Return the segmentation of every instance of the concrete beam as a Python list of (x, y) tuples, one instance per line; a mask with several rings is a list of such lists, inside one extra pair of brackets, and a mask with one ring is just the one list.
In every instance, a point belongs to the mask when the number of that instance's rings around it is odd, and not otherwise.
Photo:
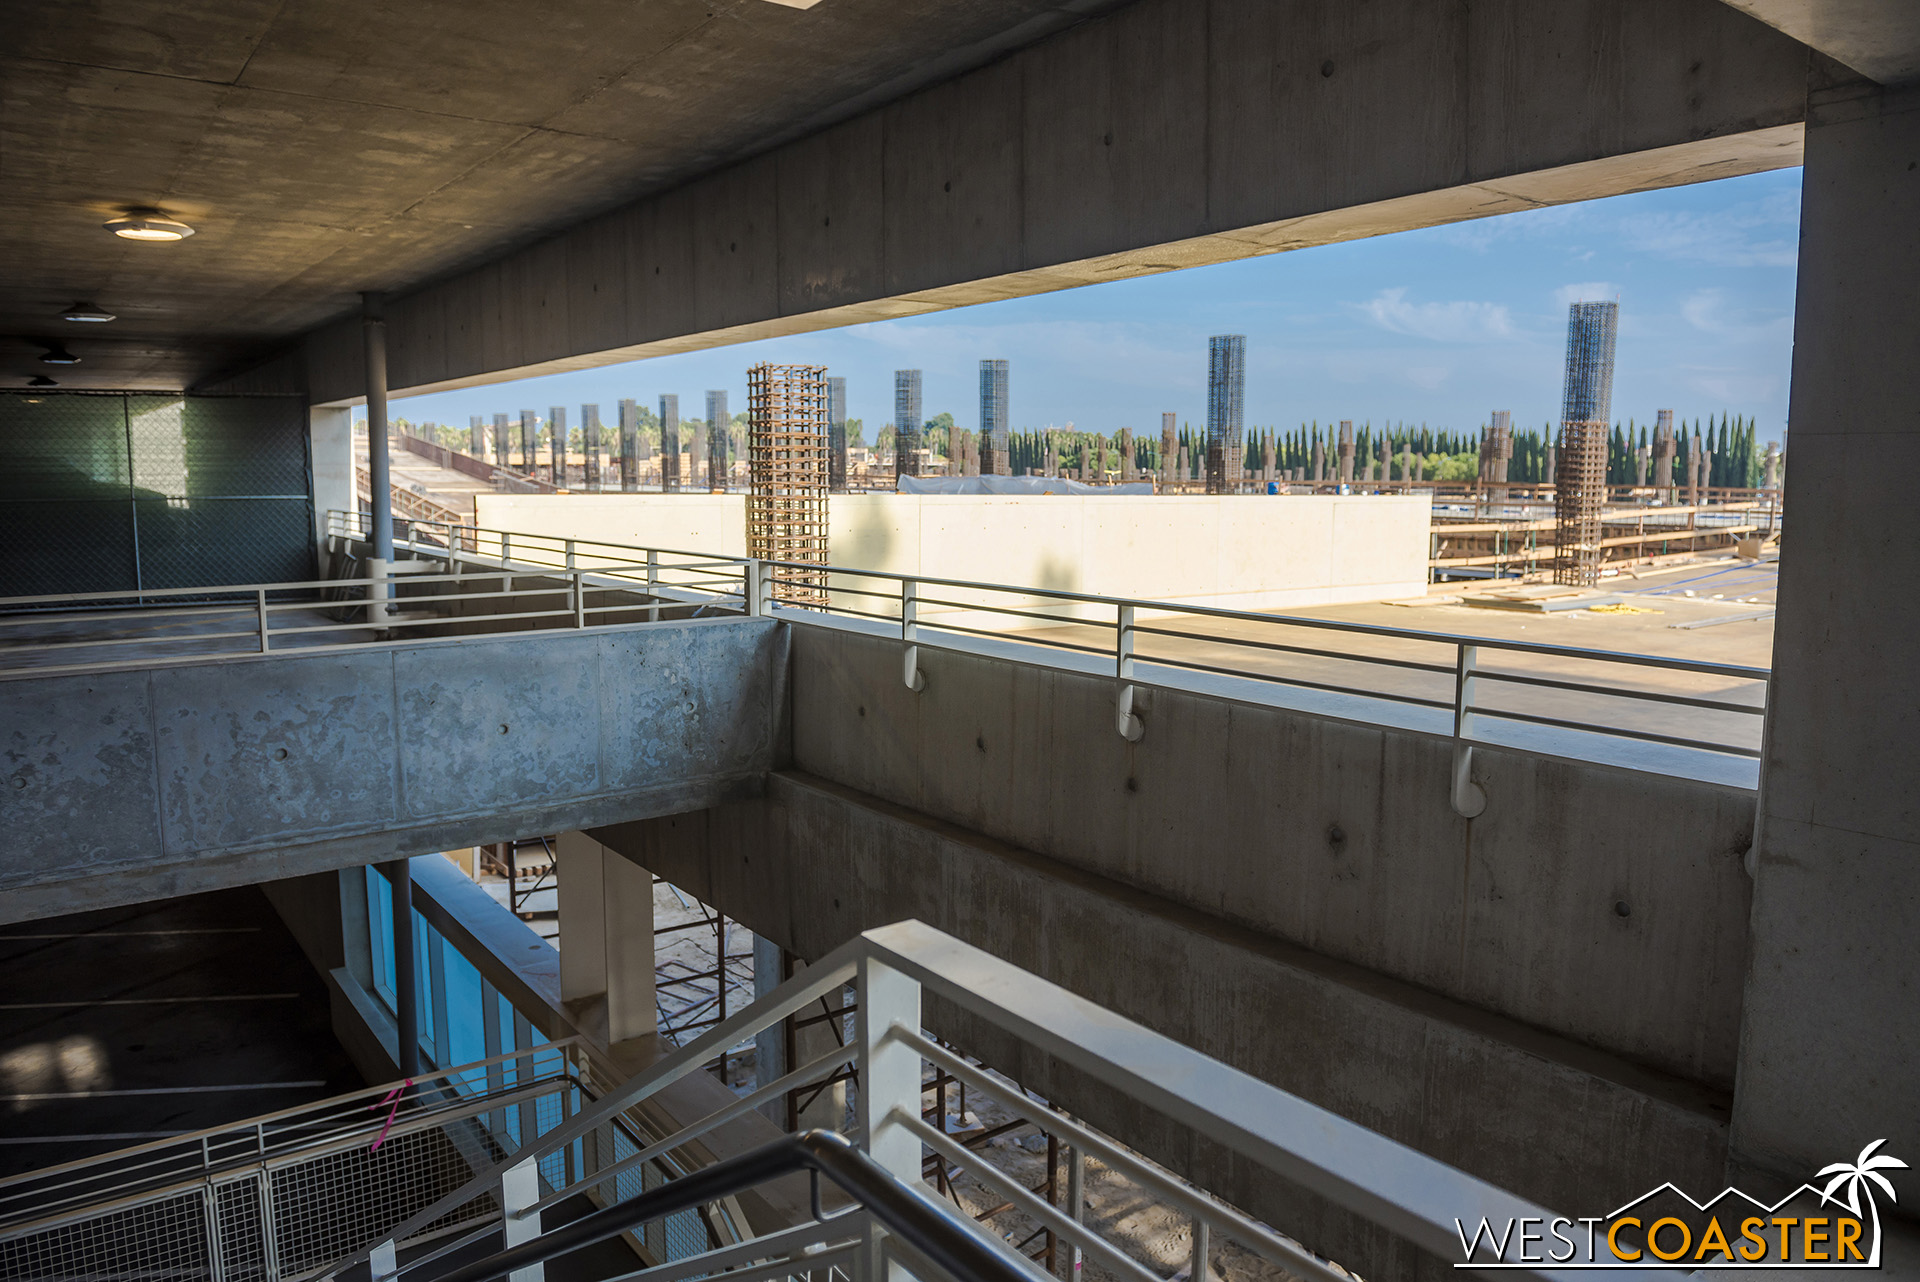
[(1725, 0), (1729, 4), (1882, 85), (1898, 86), (1920, 78), (1920, 8), (1905, 0)]
[[(391, 301), (390, 381), (396, 395), (459, 387), (934, 310), (1558, 203), (1798, 164), (1809, 52), (1801, 44), (1715, 0), (1578, 0), (1577, 4), (1389, 2), (1356, 7), (1315, 0), (1143, 0), (965, 74)], [(352, 403), (362, 388), (357, 321), (316, 329), (304, 342), (307, 388), (314, 403)]]
[(756, 793), (779, 748), (785, 697), (785, 630), (764, 621), (737, 619), (654, 624), (584, 633), (551, 631), (372, 646), (318, 655), (268, 655), (213, 664), (0, 682), (0, 824), (10, 836), (0, 863), (2, 922), (145, 900), (650, 815), (669, 814)]

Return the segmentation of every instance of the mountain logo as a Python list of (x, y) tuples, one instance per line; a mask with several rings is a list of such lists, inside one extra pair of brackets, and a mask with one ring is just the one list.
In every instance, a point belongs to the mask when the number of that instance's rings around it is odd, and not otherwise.
[(1574, 1218), (1547, 1216), (1514, 1217), (1500, 1224), (1484, 1216), (1473, 1227), (1456, 1218), (1463, 1259), (1454, 1267), (1480, 1269), (1553, 1267), (1558, 1269), (1735, 1268), (1879, 1268), (1881, 1263), (1881, 1229), (1877, 1197), (1897, 1203), (1896, 1191), (1884, 1172), (1909, 1169), (1906, 1162), (1880, 1152), (1884, 1138), (1867, 1145), (1854, 1160), (1824, 1166), (1813, 1179), (1771, 1204), (1731, 1187), (1703, 1202), (1666, 1182), (1604, 1216)]

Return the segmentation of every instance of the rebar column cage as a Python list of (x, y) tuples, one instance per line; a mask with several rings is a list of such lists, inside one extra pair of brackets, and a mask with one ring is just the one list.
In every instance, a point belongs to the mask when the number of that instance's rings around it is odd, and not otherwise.
[(817, 570), (785, 565), (773, 573), (772, 596), (789, 604), (827, 604), (830, 391), (825, 366), (760, 364), (748, 370), (749, 420), (749, 488), (746, 508), (748, 555), (762, 560), (817, 565)]
[(1600, 562), (1611, 395), (1618, 310), (1617, 302), (1577, 302), (1570, 305), (1561, 441), (1554, 467), (1556, 542), (1553, 577), (1557, 584), (1586, 587), (1597, 583)]

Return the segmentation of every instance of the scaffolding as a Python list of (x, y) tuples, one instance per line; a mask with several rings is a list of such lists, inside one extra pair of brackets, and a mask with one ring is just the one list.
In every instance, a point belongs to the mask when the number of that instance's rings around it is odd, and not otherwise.
[(1008, 411), (1009, 397), (1009, 362), (1004, 359), (982, 359), (979, 368), (979, 433), (980, 473), (987, 475), (1011, 475), (1009, 454), (1010, 442)]
[(622, 492), (637, 492), (639, 488), (639, 422), (637, 401), (632, 398), (625, 398), (618, 401), (619, 467)]
[(731, 416), (729, 410), (727, 390), (709, 390), (706, 395), (708, 488), (712, 492), (724, 492), (728, 489)]
[(662, 492), (677, 492), (680, 488), (680, 444), (678, 394), (662, 394), (659, 399), (659, 417), (662, 446), (661, 461)]
[(1216, 335), (1209, 338), (1209, 380), (1206, 449), (1206, 492), (1210, 494), (1231, 493), (1239, 488), (1243, 434), (1245, 367), (1245, 335)]
[(831, 407), (825, 366), (760, 364), (749, 369), (749, 491), (747, 501), (748, 555), (764, 561), (792, 563), (772, 573), (772, 596), (789, 604), (827, 604), (829, 433)]
[(919, 476), (919, 451), (922, 434), (922, 373), (917, 369), (895, 371), (895, 476)]
[(1616, 302), (1577, 302), (1570, 305), (1561, 437), (1555, 465), (1555, 552), (1553, 578), (1556, 584), (1586, 587), (1597, 583), (1602, 552), (1602, 516), (1606, 495), (1606, 470), (1618, 307)]
[(589, 492), (600, 492), (603, 488), (601, 424), (598, 403), (582, 404), (581, 412), (584, 454), (583, 487)]
[(829, 472), (828, 481), (830, 490), (843, 491), (847, 490), (848, 456), (846, 390), (845, 377), (832, 377), (827, 380), (829, 399)]

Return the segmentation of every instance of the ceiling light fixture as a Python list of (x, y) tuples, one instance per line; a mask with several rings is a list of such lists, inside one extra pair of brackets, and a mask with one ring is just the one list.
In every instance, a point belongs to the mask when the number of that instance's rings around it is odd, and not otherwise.
[(55, 380), (45, 375), (35, 375), (28, 382), (28, 386), (35, 388), (51, 388), (59, 385)]
[(89, 302), (76, 302), (63, 313), (63, 318), (69, 322), (84, 323), (107, 323), (115, 320), (116, 316)]
[(166, 217), (157, 209), (143, 207), (129, 210), (126, 214), (103, 223), (105, 229), (120, 237), (133, 240), (155, 242), (178, 241), (194, 234), (194, 229), (186, 224)]
[(80, 363), (80, 358), (67, 350), (62, 344), (56, 343), (44, 344), (45, 349), (41, 359), (43, 363), (62, 365), (72, 365)]

